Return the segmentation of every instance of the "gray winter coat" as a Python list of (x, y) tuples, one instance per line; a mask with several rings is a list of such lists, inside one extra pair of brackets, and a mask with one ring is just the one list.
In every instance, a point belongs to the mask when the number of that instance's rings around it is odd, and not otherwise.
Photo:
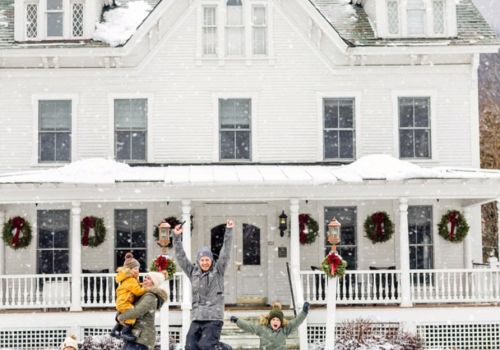
[(224, 318), (224, 275), (229, 262), (232, 245), (233, 232), (233, 228), (226, 228), (223, 245), (221, 249), (219, 258), (217, 262), (213, 263), (209, 271), (203, 272), (198, 263), (193, 264), (187, 257), (183, 247), (180, 235), (175, 235), (173, 240), (177, 262), (189, 278), (192, 285), (192, 308), (191, 321), (209, 321), (218, 320), (222, 321)]

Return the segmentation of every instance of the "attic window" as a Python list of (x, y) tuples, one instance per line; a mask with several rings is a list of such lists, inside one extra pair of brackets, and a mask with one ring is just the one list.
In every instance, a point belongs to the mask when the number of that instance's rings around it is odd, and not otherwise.
[(427, 37), (442, 36), (447, 33), (445, 20), (447, 8), (445, 0), (386, 0), (387, 9), (387, 25), (386, 34), (390, 36), (415, 37)]
[(63, 0), (47, 0), (46, 22), (47, 24), (47, 37), (63, 37), (63, 17), (64, 13), (63, 8)]
[(37, 21), (38, 17), (37, 15), (38, 9), (38, 5), (36, 4), (27, 4), (26, 7), (26, 37), (29, 38), (35, 38), (38, 36), (37, 25), (38, 25)]
[(389, 34), (399, 34), (399, 9), (398, 2), (396, 1), (390, 1), (387, 3), (388, 9), (388, 26)]
[(419, 35), (425, 35), (425, 9), (423, 0), (408, 0), (407, 11), (407, 15), (408, 35), (412, 36)]
[(81, 3), (73, 3), (72, 6), (72, 36), (76, 38), (77, 37), (83, 37), (83, 27), (84, 5)]

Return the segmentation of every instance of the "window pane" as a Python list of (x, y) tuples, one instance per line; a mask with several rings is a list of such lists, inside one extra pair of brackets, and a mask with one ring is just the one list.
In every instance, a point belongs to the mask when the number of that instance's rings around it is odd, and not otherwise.
[(71, 131), (71, 101), (39, 101), (40, 130), (48, 130)]
[(250, 132), (246, 131), (240, 131), (236, 132), (236, 159), (250, 159)]
[(59, 12), (55, 13), (47, 13), (47, 36), (50, 37), (62, 37), (63, 33), (63, 14)]
[(390, 1), (387, 3), (388, 9), (388, 21), (389, 27), (388, 25), (389, 34), (399, 34), (399, 13), (398, 2), (396, 1)]
[(429, 127), (430, 125), (429, 114), (429, 99), (427, 98), (418, 98), (414, 99), (415, 107), (415, 126), (418, 127)]
[(242, 25), (243, 23), (243, 10), (242, 6), (228, 6), (226, 7), (227, 11), (227, 25)]
[(47, 10), (61, 10), (63, 9), (63, 5), (62, 0), (47, 0)]
[(210, 28), (204, 28), (203, 37), (203, 53), (206, 55), (213, 55), (217, 54), (217, 32), (216, 28), (208, 27)]
[(216, 8), (214, 7), (204, 7), (204, 25), (206, 25), (215, 26), (217, 23), (216, 12)]
[(443, 34), (444, 32), (444, 1), (438, 1), (434, 0), (433, 3), (434, 29), (434, 33), (437, 34)]
[(413, 114), (413, 99), (411, 98), (400, 98), (399, 101), (399, 113), (400, 127), (413, 127), (414, 125)]
[(39, 137), (40, 141), (40, 146), (39, 144), (40, 150), (40, 161), (43, 162), (51, 162), (55, 161), (55, 153), (56, 155), (55, 148), (55, 142), (56, 134), (54, 133), (40, 133)]
[(54, 267), (53, 273), (58, 274), (68, 273), (69, 271), (69, 251), (67, 250), (54, 250), (54, 264), (53, 269)]
[(226, 37), (227, 43), (227, 55), (234, 55), (236, 56), (243, 55), (244, 49), (244, 28), (236, 27), (238, 28), (228, 27), (226, 31), (227, 39)]
[(114, 102), (115, 114), (115, 127), (118, 129), (125, 128), (129, 128), (130, 126), (130, 111), (131, 113), (129, 106), (130, 105), (129, 100), (115, 100)]
[(39, 26), (37, 25), (38, 19), (38, 5), (36, 4), (27, 4), (26, 7), (26, 36), (29, 38), (36, 38), (38, 34), (37, 27)]
[(54, 269), (54, 263), (53, 254), (54, 256), (53, 250), (39, 250), (38, 253), (38, 273), (45, 274), (49, 274), (53, 273)]
[(80, 3), (74, 3), (72, 6), (72, 33), (73, 37), (82, 37), (83, 35), (84, 11), (84, 5)]
[(129, 131), (117, 131), (116, 134), (116, 156), (117, 160), (128, 160), (130, 159), (131, 151), (131, 132)]
[(418, 129), (414, 131), (415, 143), (415, 157), (420, 158), (429, 158), (430, 156), (430, 146), (429, 131), (427, 130), (420, 130)]
[(220, 118), (221, 128), (225, 129), (230, 128), (250, 128), (250, 100), (244, 99), (229, 99), (225, 100), (223, 98), (220, 102)]
[(263, 6), (254, 6), (253, 9), (253, 24), (256, 25), (263, 26), (267, 25), (266, 12), (266, 8)]
[[(39, 273), (67, 273), (69, 270), (69, 231), (70, 223), (68, 210), (41, 210), (37, 212), (38, 240), (38, 269)], [(54, 250), (53, 248), (59, 248)]]
[(62, 231), (55, 231), (53, 237), (54, 235), (54, 248), (65, 248), (69, 247), (69, 235), (68, 231), (64, 230)]
[(253, 31), (253, 53), (256, 55), (263, 55), (267, 54), (267, 28), (254, 28)]
[(71, 137), (70, 133), (58, 133), (54, 135), (56, 136), (55, 140), (55, 144), (56, 152), (55, 161), (62, 162), (69, 162), (71, 158)]
[(339, 132), (336, 130), (325, 130), (324, 133), (324, 140), (325, 158), (328, 159), (332, 159), (339, 158)]
[(147, 104), (147, 99), (134, 99), (130, 101), (130, 127), (135, 128), (146, 128)]
[(131, 99), (129, 100), (115, 100), (115, 123), (116, 129), (122, 130), (127, 129), (145, 129), (147, 125), (147, 99)]
[(255, 226), (247, 224), (243, 224), (243, 265), (261, 265), (260, 240), (260, 229)]
[(145, 160), (146, 158), (146, 132), (142, 132), (136, 131), (138, 132), (133, 132), (131, 133), (132, 153), (132, 159), (135, 160)]
[(339, 100), (339, 127), (342, 128), (353, 128), (354, 126), (354, 101), (352, 100)]
[(339, 101), (337, 100), (324, 100), (324, 124), (325, 128), (338, 128), (339, 126), (339, 116), (338, 107)]
[(432, 206), (408, 206), (408, 224), (409, 232), (410, 254), (410, 267), (413, 269), (433, 269), (433, 252), (432, 229)]
[(225, 224), (221, 224), (211, 229), (211, 251), (214, 257), (214, 262), (218, 260), (221, 249), (222, 249), (225, 232), (226, 226)]
[(233, 131), (221, 131), (221, 159), (235, 159), (235, 132)]
[(410, 35), (422, 35), (425, 33), (424, 28), (425, 22), (424, 18), (425, 12), (424, 10), (409, 10), (407, 11), (408, 33)]
[(339, 131), (339, 143), (340, 153), (339, 158), (353, 159), (354, 157), (354, 133), (351, 131), (346, 131), (343, 130)]
[(405, 158), (410, 158), (414, 157), (414, 146), (413, 131), (411, 130), (400, 130), (400, 141), (399, 139), (400, 147), (400, 157)]

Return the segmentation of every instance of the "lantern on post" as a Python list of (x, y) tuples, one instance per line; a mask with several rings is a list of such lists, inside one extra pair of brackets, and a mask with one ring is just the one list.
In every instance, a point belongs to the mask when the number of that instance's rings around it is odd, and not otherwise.
[(283, 237), (284, 235), (284, 233), (287, 229), (287, 215), (286, 215), (283, 210), (282, 213), (279, 217), (279, 224), (280, 236)]
[(162, 247), (162, 254), (166, 254), (166, 248), (170, 242), (170, 241), (169, 237), (171, 228), (170, 224), (165, 221), (167, 220), (163, 220), (161, 224), (160, 224), (158, 228), (159, 230), (159, 234), (158, 245)]
[(327, 237), (326, 237), (329, 243), (332, 244), (331, 250), (337, 251), (336, 250), (336, 245), (340, 242), (341, 234), (341, 224), (337, 221), (335, 217), (334, 217), (332, 221), (328, 224), (328, 232)]

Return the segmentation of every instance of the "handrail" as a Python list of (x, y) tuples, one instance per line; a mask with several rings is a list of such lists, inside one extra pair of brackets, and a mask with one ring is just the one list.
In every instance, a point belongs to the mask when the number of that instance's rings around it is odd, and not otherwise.
[(294, 313), (294, 316), (297, 317), (297, 313), (296, 308), (294, 295), (292, 282), (291, 279), (291, 274), (290, 269), (288, 261), (286, 264), (288, 277), (291, 294), (292, 300), (293, 309)]

